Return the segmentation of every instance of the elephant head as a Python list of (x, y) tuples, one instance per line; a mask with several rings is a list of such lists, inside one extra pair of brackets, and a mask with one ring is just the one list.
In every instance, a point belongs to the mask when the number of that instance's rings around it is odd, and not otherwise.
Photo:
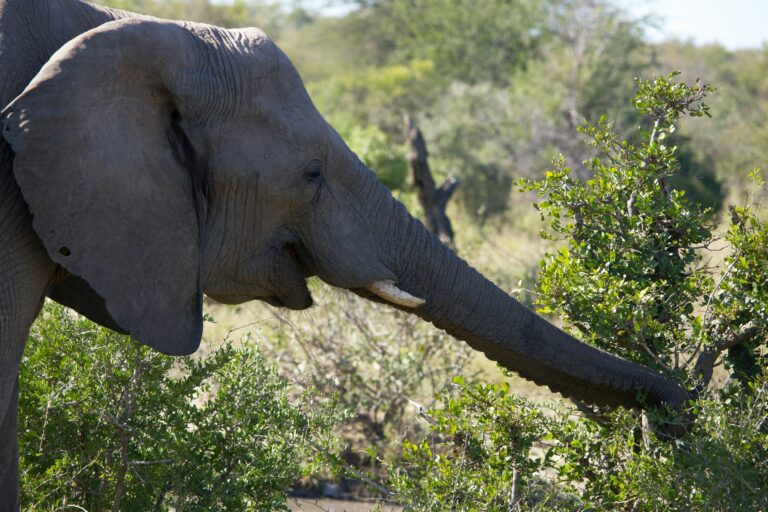
[(134, 18), (107, 23), (71, 40), (53, 56), (24, 91), (4, 111), (4, 135), (15, 151), (14, 174), (34, 218), (34, 227), (52, 259), (73, 274), (81, 277), (102, 297), (113, 320), (135, 338), (169, 354), (187, 354), (197, 349), (202, 330), (201, 294), (229, 304), (258, 298), (274, 305), (300, 310), (313, 304), (305, 279), (313, 274), (328, 283), (417, 314), (523, 376), (577, 400), (606, 405), (681, 404), (687, 396), (682, 388), (655, 372), (580, 343), (522, 306), (470, 267), (410, 216), (317, 112), (290, 60), (259, 30), (222, 30), (210, 26)]

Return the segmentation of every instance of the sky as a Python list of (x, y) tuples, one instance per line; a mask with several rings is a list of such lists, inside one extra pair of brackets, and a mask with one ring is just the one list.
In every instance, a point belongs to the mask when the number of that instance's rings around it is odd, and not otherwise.
[[(650, 40), (656, 42), (671, 38), (693, 41), (698, 44), (718, 43), (729, 49), (762, 48), (764, 44), (768, 45), (768, 0), (612, 0), (618, 5), (628, 9), (633, 17), (640, 17), (650, 14), (658, 18), (660, 22), (660, 29), (649, 29), (647, 35)], [(332, 8), (328, 8), (328, 0), (303, 0), (304, 4), (318, 9), (329, 15), (343, 14), (347, 10), (337, 4)]]
[(768, 0), (615, 0), (618, 5), (628, 8), (633, 16), (656, 15), (660, 20), (660, 30), (650, 29), (647, 34), (652, 41), (658, 41), (670, 38), (693, 40), (696, 44), (718, 43), (729, 49), (760, 48), (768, 44)]

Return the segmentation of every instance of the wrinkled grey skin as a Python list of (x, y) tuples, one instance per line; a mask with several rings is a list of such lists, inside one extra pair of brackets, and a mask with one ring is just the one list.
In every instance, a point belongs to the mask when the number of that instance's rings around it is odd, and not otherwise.
[(533, 314), (480, 275), (437, 240), (394, 199), (316, 111), (289, 59), (257, 29), (226, 30), (199, 24), (162, 21), (98, 7), (75, 0), (0, 0), (0, 89), (4, 139), (0, 144), (0, 510), (17, 510), (18, 485), (16, 414), (19, 363), (26, 337), (46, 294), (104, 325), (127, 333), (166, 354), (194, 353), (200, 342), (202, 293), (229, 304), (257, 299), (296, 310), (313, 304), (304, 279), (315, 274), (328, 283), (381, 302), (365, 289), (373, 281), (391, 278), (403, 290), (427, 301), (414, 312), (527, 378), (577, 400), (595, 404), (637, 406), (640, 393), (648, 405), (667, 403), (678, 407), (687, 396), (683, 389), (648, 369), (582, 344)]

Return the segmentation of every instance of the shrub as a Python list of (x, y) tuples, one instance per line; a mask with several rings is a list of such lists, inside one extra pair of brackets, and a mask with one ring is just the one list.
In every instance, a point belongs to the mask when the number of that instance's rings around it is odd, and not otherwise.
[(392, 310), (389, 306), (372, 303), (347, 293), (340, 294), (325, 290), (314, 295), (327, 297), (316, 307), (322, 311), (309, 322), (292, 321), (263, 326), (265, 337), (270, 341), (264, 345), (264, 351), (273, 360), (281, 362), (281, 371), (287, 380), (302, 383), (326, 396), (334, 395), (335, 405), (349, 415), (336, 432), (346, 446), (342, 457), (357, 467), (376, 467), (376, 461), (368, 457), (367, 449), (372, 446), (380, 453), (397, 454), (402, 434), (414, 428), (414, 402), (431, 403), (434, 394), (450, 383), (450, 379), (469, 362), (472, 352), (465, 345), (412, 315)]
[(61, 306), (48, 303), (29, 340), (21, 374), (20, 443), (24, 508), (39, 510), (75, 505), (90, 510), (286, 510), (286, 492), (296, 479), (311, 469), (303, 461), (312, 459), (310, 445), (330, 427), (326, 408), (315, 406), (307, 393), (289, 400), (289, 388), (264, 361), (257, 349), (246, 346), (236, 348), (228, 342), (200, 359), (168, 357), (74, 315)]
[(364, 128), (353, 127), (341, 134), (350, 147), (370, 169), (374, 171), (381, 182), (391, 190), (400, 190), (405, 188), (408, 169), (405, 157), (405, 151), (403, 146), (399, 144), (393, 144), (382, 131), (372, 126)]
[(768, 372), (751, 381), (749, 389), (733, 385), (712, 393), (697, 403), (697, 419), (690, 433), (677, 445), (651, 437), (644, 442), (637, 436), (637, 412), (619, 410), (597, 422), (555, 405), (541, 406), (514, 396), (503, 386), (468, 385), (457, 378), (454, 389), (441, 394), (442, 406), (422, 413), (431, 435), (419, 441), (405, 441), (403, 460), (390, 463), (389, 498), (412, 511), (504, 511), (515, 510), (558, 511), (761, 511), (768, 507), (768, 388)]
[[(535, 191), (545, 199), (536, 206), (551, 230), (542, 236), (566, 242), (542, 261), (537, 288), (541, 313), (561, 313), (567, 325), (588, 342), (659, 369), (701, 391), (708, 386), (719, 355), (737, 347), (748, 349), (753, 360), (756, 346), (768, 336), (766, 317), (768, 277), (764, 270), (768, 265), (768, 248), (765, 225), (758, 220), (756, 205), (732, 209), (732, 226), (724, 237), (716, 233), (711, 221), (711, 212), (690, 202), (682, 191), (672, 189), (671, 180), (679, 170), (677, 148), (671, 140), (681, 116), (703, 117), (710, 114), (704, 100), (713, 88), (699, 82), (691, 87), (675, 81), (676, 73), (650, 81), (641, 81), (634, 103), (639, 113), (648, 117), (650, 128), (642, 133), (643, 143), (637, 146), (618, 138), (604, 118), (597, 126), (587, 125), (582, 130), (589, 135), (601, 155), (585, 163), (594, 175), (586, 182), (575, 180), (561, 158), (541, 182), (523, 181), (523, 189)], [(708, 248), (728, 253), (721, 267), (712, 264), (713, 257), (703, 257)], [(758, 171), (751, 175), (761, 189)]]
[(768, 374), (762, 374), (752, 381), (748, 389), (733, 385), (713, 392), (698, 401), (695, 409), (696, 419), (692, 429), (685, 438), (676, 444), (650, 439), (640, 446), (633, 429), (638, 415), (625, 411), (614, 414), (609, 422), (600, 425), (591, 421), (573, 420), (562, 422), (548, 436), (556, 441), (549, 455), (557, 472), (563, 491), (576, 496), (584, 509), (648, 511), (763, 511), (768, 505), (768, 467), (765, 463), (768, 457)]
[(394, 500), (403, 504), (407, 510), (425, 511), (429, 510), (494, 511), (508, 511), (521, 504), (535, 492), (536, 473), (543, 468), (544, 457), (531, 456), (531, 450), (549, 428), (549, 421), (541, 408), (510, 393), (508, 385), (467, 385), (460, 376), (453, 379), (455, 389), (446, 389), (438, 396), (443, 406), (420, 412), (430, 428), (430, 436), (418, 442), (405, 441), (402, 462), (391, 463), (388, 481)]

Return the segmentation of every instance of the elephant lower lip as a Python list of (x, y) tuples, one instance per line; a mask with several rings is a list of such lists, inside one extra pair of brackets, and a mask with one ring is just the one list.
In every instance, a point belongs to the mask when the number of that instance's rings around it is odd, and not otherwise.
[(229, 305), (236, 305), (244, 303), (255, 299), (255, 297), (244, 295), (215, 295), (207, 294), (209, 298), (210, 298), (219, 303)]
[(272, 306), (277, 307), (285, 308), (293, 310), (303, 310), (313, 306), (313, 298), (307, 293), (306, 297), (297, 298), (289, 300), (276, 297), (259, 297), (258, 299)]
[(237, 305), (256, 300), (262, 301), (272, 306), (296, 310), (303, 310), (313, 306), (313, 300), (308, 291), (305, 296), (293, 298), (282, 298), (275, 296), (261, 297), (241, 295), (208, 295), (210, 298), (219, 303), (227, 305)]

